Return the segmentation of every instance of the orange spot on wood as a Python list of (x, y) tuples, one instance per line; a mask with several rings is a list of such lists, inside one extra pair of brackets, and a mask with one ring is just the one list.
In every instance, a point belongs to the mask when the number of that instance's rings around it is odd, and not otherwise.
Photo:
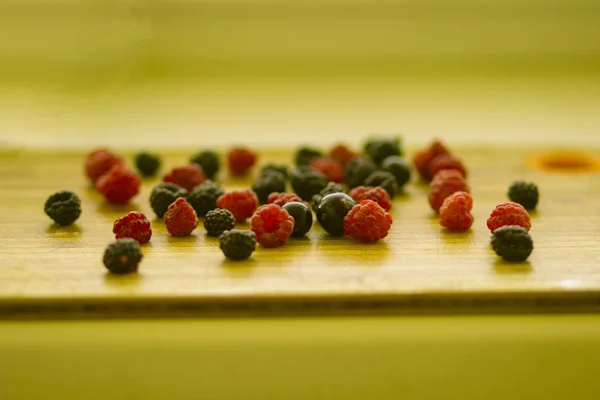
[(575, 152), (558, 152), (537, 157), (534, 161), (535, 166), (539, 168), (551, 171), (568, 172), (587, 172), (600, 169), (600, 160), (585, 153)]

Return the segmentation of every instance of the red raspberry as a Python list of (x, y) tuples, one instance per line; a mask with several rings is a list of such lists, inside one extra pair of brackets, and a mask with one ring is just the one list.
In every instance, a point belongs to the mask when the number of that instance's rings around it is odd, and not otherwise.
[(144, 244), (149, 242), (152, 235), (151, 223), (143, 213), (136, 211), (132, 211), (114, 222), (113, 229), (116, 239), (127, 238), (132, 238), (136, 240), (141, 244)]
[(429, 175), (429, 165), (433, 159), (439, 155), (444, 154), (451, 154), (442, 142), (437, 139), (430, 144), (428, 148), (422, 151), (417, 153), (413, 159), (413, 162), (420, 175), (424, 180), (429, 181), (432, 179), (432, 175)]
[(350, 161), (359, 156), (356, 152), (352, 151), (350, 148), (343, 144), (338, 144), (329, 151), (329, 157), (338, 161), (342, 165), (343, 169)]
[(523, 206), (515, 202), (505, 202), (496, 206), (487, 221), (487, 226), (492, 233), (497, 229), (503, 226), (512, 225), (520, 226), (529, 231), (531, 227), (531, 223), (529, 214)]
[(286, 193), (272, 192), (268, 197), (268, 204), (276, 204), (282, 206), (290, 202), (302, 202), (302, 199), (294, 193)]
[(115, 165), (124, 163), (121, 157), (105, 149), (96, 149), (87, 155), (85, 162), (86, 175), (95, 183), (103, 174), (107, 172)]
[(245, 190), (234, 190), (221, 195), (217, 200), (217, 207), (220, 208), (229, 210), (234, 216), (237, 222), (243, 222), (245, 219), (250, 218), (258, 207), (258, 199), (256, 195), (252, 190), (247, 189)]
[(173, 183), (189, 191), (191, 191), (197, 186), (205, 182), (207, 179), (201, 166), (194, 164), (190, 164), (180, 167), (174, 168), (168, 175), (164, 176), (163, 181)]
[(379, 187), (370, 187), (360, 186), (351, 190), (349, 194), (355, 201), (356, 203), (360, 203), (364, 200), (372, 200), (379, 204), (385, 211), (389, 211), (391, 209), (392, 203), (391, 199), (388, 193), (383, 188)]
[(460, 172), (456, 170), (449, 169), (447, 170), (442, 170), (437, 173), (431, 183), (428, 198), (430, 206), (434, 211), (438, 212), (444, 201), (447, 197), (456, 192), (460, 191), (470, 193), (470, 187)]
[(117, 164), (99, 178), (96, 183), (96, 190), (102, 194), (106, 199), (109, 202), (113, 204), (125, 204), (139, 192), (141, 183), (141, 179), (138, 174), (121, 164)]
[(429, 165), (429, 176), (434, 177), (439, 170), (447, 169), (451, 169), (458, 170), (466, 179), (467, 175), (467, 172), (465, 167), (461, 160), (454, 156), (449, 154), (440, 154), (431, 161)]
[(182, 197), (180, 197), (168, 207), (168, 209), (164, 216), (164, 221), (168, 231), (171, 236), (185, 236), (190, 235), (197, 226), (199, 222), (194, 208)]
[(330, 181), (338, 183), (342, 182), (344, 172), (341, 164), (337, 161), (333, 159), (329, 158), (316, 158), (311, 161), (310, 167), (320, 172)]
[(364, 200), (359, 204), (355, 205), (345, 217), (343, 222), (344, 228), (344, 232), (348, 235), (362, 242), (374, 242), (386, 237), (393, 222), (392, 216), (388, 213), (378, 204), (371, 200)]
[(228, 163), (229, 169), (233, 175), (242, 175), (246, 174), (251, 167), (256, 163), (257, 157), (256, 153), (252, 150), (248, 148), (242, 147), (236, 147), (231, 149), (228, 155)]
[(474, 219), (470, 211), (471, 211), (473, 203), (472, 198), (467, 192), (456, 192), (446, 198), (443, 203), (440, 209), (440, 225), (448, 229), (455, 230), (468, 230), (472, 225)]
[(294, 218), (285, 210), (278, 205), (274, 204), (268, 204), (260, 207), (250, 219), (251, 230), (256, 233), (257, 241), (264, 247), (277, 247), (283, 245), (287, 240), (293, 231), (294, 227)]

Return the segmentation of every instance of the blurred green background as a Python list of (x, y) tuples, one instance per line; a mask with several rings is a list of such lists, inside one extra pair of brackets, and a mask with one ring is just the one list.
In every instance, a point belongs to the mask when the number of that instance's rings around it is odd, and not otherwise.
[(151, 145), (164, 145), (164, 131), (170, 131), (173, 145), (188, 145), (201, 136), (209, 143), (256, 138), (262, 144), (287, 145), (300, 136), (315, 142), (346, 138), (351, 141), (377, 131), (401, 131), (417, 142), (447, 134), (465, 142), (507, 140), (590, 143), (597, 143), (600, 68), (600, 2), (593, 0), (456, 0), (291, 1), (257, 0), (0, 0), (0, 141), (37, 146), (84, 146), (83, 131), (94, 143), (111, 140), (129, 147), (137, 145), (134, 136), (144, 134)]
[(2, 0), (0, 23), (0, 69), (3, 81), (14, 81), (95, 85), (135, 83), (158, 80), (330, 77), (459, 75), (534, 74), (599, 74), (600, 67), (600, 2), (592, 0), (492, 0), (486, 1), (466, 0), (454, 1), (428, 0), (321, 1), (231, 0), (107, 0)]

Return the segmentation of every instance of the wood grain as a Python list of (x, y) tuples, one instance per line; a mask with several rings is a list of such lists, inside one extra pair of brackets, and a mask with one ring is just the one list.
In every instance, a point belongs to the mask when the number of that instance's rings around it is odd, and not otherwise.
[[(113, 240), (112, 221), (132, 209), (153, 215), (147, 200), (154, 181), (144, 182), (142, 193), (130, 206), (107, 206), (88, 184), (82, 172), (83, 153), (13, 151), (0, 155), (0, 175), (4, 189), (0, 194), (0, 318), (29, 317), (199, 315), (330, 313), (382, 313), (565, 311), (587, 311), (600, 309), (600, 181), (598, 173), (564, 174), (533, 169), (528, 160), (539, 153), (527, 150), (462, 149), (455, 151), (466, 160), (471, 172), (469, 180), (473, 190), (475, 224), (469, 233), (453, 233), (442, 230), (426, 201), (427, 186), (412, 182), (403, 195), (396, 197), (392, 213), (395, 221), (388, 239), (366, 246), (347, 238), (330, 238), (316, 225), (305, 239), (292, 240), (279, 249), (258, 249), (249, 261), (237, 263), (224, 260), (216, 239), (206, 237), (201, 228), (188, 238), (169, 238), (161, 221), (153, 221), (154, 237), (144, 248), (145, 257), (137, 275), (120, 277), (107, 274), (101, 262), (103, 250)], [(489, 233), (484, 222), (495, 204), (506, 200), (506, 188), (515, 178), (538, 182), (541, 192), (540, 210), (532, 215), (532, 235), (536, 248), (527, 263), (509, 265), (500, 261), (489, 248)], [(42, 211), (46, 196), (60, 189), (72, 189), (82, 197), (84, 213), (76, 225), (68, 228), (55, 227)], [(166, 168), (185, 163), (190, 154), (172, 151), (165, 155)], [(291, 161), (290, 152), (274, 151), (262, 153), (261, 160)], [(248, 186), (248, 182), (223, 176), (223, 185), (228, 188)]]

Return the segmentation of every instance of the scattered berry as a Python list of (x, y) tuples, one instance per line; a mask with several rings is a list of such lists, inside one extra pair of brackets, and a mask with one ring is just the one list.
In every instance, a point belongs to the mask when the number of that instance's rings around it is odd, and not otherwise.
[(344, 171), (344, 182), (351, 188), (363, 185), (365, 179), (369, 177), (377, 168), (376, 164), (369, 158), (365, 157), (358, 157), (349, 162)]
[(502, 203), (496, 206), (487, 221), (487, 226), (492, 233), (497, 229), (503, 226), (510, 225), (517, 225), (522, 227), (527, 231), (529, 231), (531, 227), (530, 216), (523, 206), (514, 202), (505, 202), (507, 203)]
[(85, 165), (86, 175), (95, 183), (101, 176), (107, 172), (115, 165), (124, 163), (121, 157), (110, 151), (105, 149), (97, 149), (88, 154), (85, 161)]
[(114, 222), (113, 229), (116, 239), (127, 238), (133, 238), (141, 244), (149, 243), (152, 235), (151, 223), (143, 213), (136, 211), (132, 211)]
[(281, 246), (288, 240), (294, 229), (294, 218), (285, 210), (275, 204), (268, 204), (260, 207), (250, 219), (251, 230), (255, 232), (258, 242), (264, 247), (268, 248)]
[(183, 166), (174, 168), (170, 173), (163, 178), (163, 181), (173, 183), (191, 192), (196, 186), (198, 186), (207, 180), (202, 168), (196, 164), (190, 164)]
[(295, 163), (297, 167), (304, 166), (308, 166), (311, 162), (314, 159), (323, 157), (323, 153), (319, 150), (311, 147), (304, 146), (299, 148), (296, 152), (295, 157)]
[(176, 200), (181, 197), (185, 197), (187, 193), (185, 189), (173, 183), (158, 183), (153, 189), (150, 196), (150, 204), (157, 217), (162, 218), (167, 211), (169, 206)]
[(453, 169), (459, 171), (466, 179), (467, 175), (466, 168), (460, 159), (450, 154), (440, 154), (431, 160), (429, 164), (428, 171), (428, 176), (433, 177), (438, 172), (445, 169)]
[(73, 192), (69, 191), (60, 191), (51, 195), (46, 201), (44, 207), (45, 213), (55, 222), (60, 225), (65, 226), (73, 224), (81, 215), (82, 211), (80, 198)]
[(278, 172), (282, 174), (287, 180), (288, 176), (288, 167), (282, 164), (269, 163), (267, 164), (266, 164), (261, 168), (260, 175), (263, 175), (272, 171)]
[(375, 202), (371, 200), (364, 200), (359, 204), (355, 205), (345, 217), (343, 221), (344, 232), (355, 239), (364, 242), (374, 242), (384, 238), (388, 235), (390, 229), (393, 222), (392, 216), (388, 213), (380, 206)]
[(305, 166), (302, 166), (290, 172), (290, 179), (292, 187), (295, 193), (297, 193), (300, 198), (307, 201), (311, 199), (313, 195), (319, 193), (322, 189), (326, 187), (328, 182), (325, 176), (321, 173)]
[(147, 177), (152, 177), (156, 175), (161, 165), (161, 161), (158, 155), (146, 152), (143, 152), (136, 155), (135, 160), (135, 164), (138, 171), (142, 176)]
[(398, 189), (395, 176), (388, 172), (382, 171), (375, 171), (365, 180), (364, 184), (365, 186), (378, 187), (376, 186), (383, 188), (389, 195), (392, 199), (394, 197)]
[(341, 164), (337, 161), (332, 158), (316, 158), (311, 161), (310, 167), (322, 173), (326, 177), (328, 181), (338, 183), (342, 182), (343, 176), (343, 169)]
[(299, 202), (289, 202), (282, 206), (282, 209), (286, 210), (294, 219), (294, 229), (291, 235), (293, 237), (301, 237), (305, 235), (309, 232), (312, 226), (313, 222), (313, 218), (312, 213), (309, 208), (305, 203)]
[(292, 202), (302, 202), (302, 199), (294, 193), (282, 193), (274, 192), (269, 195), (267, 203), (272, 204), (276, 204), (282, 207), (286, 204)]
[(175, 237), (180, 236), (186, 236), (191, 234), (196, 228), (199, 222), (194, 208), (189, 204), (185, 198), (181, 197), (171, 204), (164, 216), (164, 221), (167, 229), (170, 235)]
[(125, 204), (139, 192), (141, 183), (141, 179), (138, 174), (121, 164), (118, 164), (113, 167), (96, 181), (96, 190), (102, 194), (110, 204)]
[(217, 199), (225, 193), (222, 188), (217, 183), (209, 181), (206, 181), (198, 186), (191, 192), (187, 196), (187, 200), (194, 209), (198, 217), (204, 217), (208, 212), (217, 208)]
[(118, 240), (107, 247), (104, 253), (103, 260), (104, 265), (111, 273), (118, 274), (124, 274), (136, 272), (143, 257), (139, 243), (135, 240), (131, 238), (124, 238)]
[(494, 231), (491, 240), (492, 247), (496, 254), (505, 260), (511, 262), (522, 262), (526, 260), (533, 251), (533, 241), (527, 230), (520, 226), (507, 225), (499, 228)]
[(371, 200), (375, 202), (381, 206), (384, 210), (388, 211), (391, 209), (392, 203), (391, 199), (387, 191), (380, 187), (372, 187), (360, 186), (351, 190), (349, 194), (356, 203), (360, 203), (365, 200)]
[(329, 153), (329, 157), (337, 160), (341, 164), (344, 169), (348, 163), (358, 156), (358, 154), (350, 149), (350, 148), (343, 144), (338, 144), (331, 149)]
[(530, 183), (522, 181), (516, 181), (511, 184), (508, 191), (508, 195), (511, 201), (521, 204), (526, 210), (534, 210), (538, 204), (539, 198), (539, 194), (538, 187), (534, 183)]
[(402, 151), (400, 145), (400, 140), (397, 138), (373, 138), (366, 141), (364, 145), (364, 153), (370, 157), (376, 164), (380, 164), (384, 159), (390, 156), (402, 156)]
[(204, 173), (208, 179), (214, 179), (220, 168), (220, 162), (219, 157), (217, 153), (211, 150), (205, 150), (196, 154), (190, 159), (190, 163), (198, 165), (202, 167)]
[(257, 243), (256, 238), (256, 234), (252, 231), (232, 229), (224, 232), (219, 238), (220, 248), (226, 257), (232, 260), (241, 260), (249, 258), (254, 251)]
[(382, 170), (391, 173), (396, 179), (397, 186), (399, 189), (409, 182), (411, 178), (411, 171), (410, 166), (405, 160), (398, 156), (389, 156), (382, 162), (381, 167)]
[(460, 191), (470, 193), (470, 187), (460, 172), (455, 170), (442, 170), (436, 174), (430, 185), (428, 200), (431, 207), (434, 211), (438, 212), (444, 201), (447, 197), (456, 192)]
[(257, 179), (253, 182), (252, 189), (256, 194), (261, 204), (266, 204), (268, 200), (270, 194), (276, 192), (285, 192), (286, 188), (286, 178), (280, 172), (272, 171), (262, 175)]
[(344, 233), (344, 218), (348, 213), (356, 204), (354, 200), (351, 197), (344, 193), (335, 193), (324, 196), (316, 210), (316, 214), (317, 220), (324, 230), (334, 236), (342, 236)]
[(243, 175), (247, 173), (254, 165), (256, 163), (257, 157), (256, 153), (252, 150), (248, 148), (242, 147), (236, 147), (231, 149), (228, 155), (228, 166), (231, 173), (235, 175)]
[(209, 236), (213, 236), (217, 237), (221, 235), (224, 231), (230, 230), (235, 228), (235, 219), (233, 215), (229, 210), (223, 209), (215, 209), (208, 212), (204, 220), (204, 226)]
[(341, 185), (337, 183), (333, 182), (329, 182), (326, 187), (322, 189), (319, 193), (314, 195), (312, 198), (312, 204), (313, 210), (316, 210), (323, 197), (329, 194), (338, 193), (343, 193), (344, 191)]
[(439, 155), (444, 154), (448, 154), (450, 153), (443, 143), (438, 140), (434, 140), (428, 147), (428, 148), (420, 152), (416, 153), (413, 159), (413, 162), (422, 179), (429, 182), (432, 178), (429, 174), (429, 165), (433, 159)]
[(217, 204), (218, 208), (226, 209), (232, 212), (237, 223), (242, 223), (245, 219), (250, 218), (258, 207), (258, 199), (256, 195), (253, 191), (247, 189), (245, 190), (233, 190), (224, 194), (217, 199)]
[(470, 229), (473, 223), (474, 219), (471, 213), (473, 203), (472, 198), (467, 192), (456, 192), (445, 199), (440, 209), (440, 222), (441, 226), (451, 230), (466, 230)]

